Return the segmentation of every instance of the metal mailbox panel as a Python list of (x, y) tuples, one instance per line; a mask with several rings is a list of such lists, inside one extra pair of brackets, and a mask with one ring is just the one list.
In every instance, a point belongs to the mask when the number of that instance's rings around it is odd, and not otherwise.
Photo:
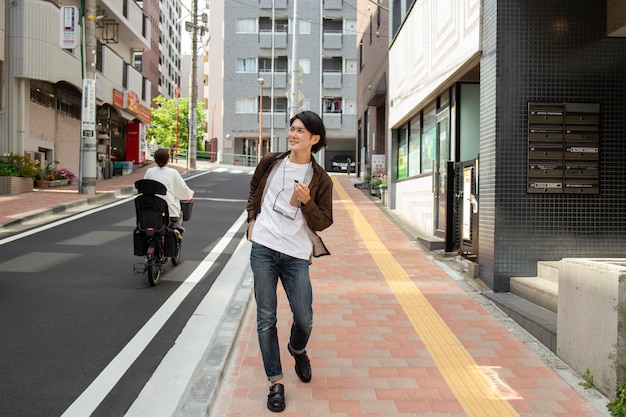
[(599, 124), (600, 120), (599, 103), (552, 103), (528, 102), (528, 152), (527, 193), (538, 193), (599, 194), (599, 148), (600, 133)]

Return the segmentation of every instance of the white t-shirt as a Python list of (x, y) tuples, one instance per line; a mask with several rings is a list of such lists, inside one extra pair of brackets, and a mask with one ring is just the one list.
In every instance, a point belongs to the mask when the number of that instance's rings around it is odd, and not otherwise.
[(158, 195), (168, 203), (169, 217), (181, 217), (182, 213), (180, 205), (180, 200), (188, 200), (194, 197), (194, 191), (189, 188), (178, 171), (167, 166), (161, 167), (156, 166), (148, 169), (144, 175), (144, 179), (149, 179), (157, 181), (165, 185), (167, 191), (166, 195)]
[(253, 241), (269, 248), (296, 258), (309, 260), (311, 254), (312, 246), (307, 232), (305, 228), (308, 227), (300, 209), (289, 204), (294, 191), (294, 181), (304, 182), (305, 177), (311, 164), (292, 164), (287, 156), (275, 169), (277, 170), (265, 187), (261, 210), (256, 219), (252, 233)]

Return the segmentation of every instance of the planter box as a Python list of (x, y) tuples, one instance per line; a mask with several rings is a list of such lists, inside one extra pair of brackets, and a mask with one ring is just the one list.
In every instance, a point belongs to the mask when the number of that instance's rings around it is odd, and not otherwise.
[(587, 369), (593, 377), (597, 389), (611, 399), (615, 398), (616, 387), (626, 376), (626, 347), (624, 342), (626, 338), (626, 263), (624, 259), (595, 259), (565, 258), (559, 262), (557, 334), (557, 355), (582, 375)]
[(70, 184), (68, 180), (54, 180), (50, 181), (46, 180), (38, 180), (35, 185), (39, 188), (53, 188), (62, 186)]
[(18, 177), (0, 176), (0, 195), (11, 195), (34, 191), (33, 190), (33, 179), (31, 178)]

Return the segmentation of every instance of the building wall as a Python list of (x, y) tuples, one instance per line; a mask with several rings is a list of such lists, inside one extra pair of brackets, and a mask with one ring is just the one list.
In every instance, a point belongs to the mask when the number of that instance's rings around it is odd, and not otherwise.
[[(357, 139), (357, 149), (354, 150), (357, 163), (357, 172), (360, 176), (371, 175), (371, 154), (385, 154), (385, 147), (387, 131), (387, 99), (389, 32), (389, 15), (388, 6), (389, 2), (385, 0), (380, 2), (382, 7), (378, 9), (376, 5), (368, 0), (359, 0), (357, 18), (357, 61), (359, 66), (357, 80), (357, 120), (361, 126), (361, 137)], [(388, 164), (384, 169), (386, 173)]]
[[(145, 14), (151, 23), (151, 36), (150, 38), (151, 48), (143, 51), (142, 71), (145, 77), (149, 79), (151, 85), (150, 97), (154, 100), (159, 94), (159, 49), (160, 27), (159, 23), (160, 9), (159, 0), (143, 0), (143, 9)], [(151, 102), (149, 107), (155, 107), (155, 103)], [(166, 15), (166, 9), (162, 12)]]
[[(483, 0), (483, 53), (481, 64), (480, 225), (480, 276), (497, 291), (507, 291), (510, 276), (535, 276), (537, 260), (556, 260), (566, 257), (623, 257), (626, 252), (626, 219), (623, 214), (626, 198), (624, 183), (626, 176), (624, 133), (626, 129), (626, 72), (626, 38), (606, 38), (606, 3), (581, 0), (562, 2), (548, 2), (536, 0)], [(600, 103), (600, 195), (527, 194), (527, 105), (528, 101), (584, 103)]]
[[(244, 153), (243, 142), (258, 140), (260, 119), (258, 110), (247, 113), (236, 113), (236, 99), (258, 100), (260, 92), (258, 78), (264, 78), (262, 93), (267, 102), (272, 93), (271, 72), (258, 70), (250, 73), (238, 73), (236, 66), (237, 58), (272, 58), (271, 43), (266, 41), (271, 32), (242, 34), (237, 32), (237, 19), (244, 18), (257, 19), (261, 17), (271, 20), (272, 10), (270, 1), (247, 0), (229, 3), (223, 12), (223, 60), (220, 74), (218, 65), (210, 63), (209, 84), (223, 83), (223, 93), (218, 97), (210, 90), (208, 102), (212, 106), (215, 102), (217, 118), (221, 110), (224, 125), (215, 124), (214, 134), (219, 140), (221, 153)], [(310, 61), (310, 72), (302, 74), (298, 87), (302, 97), (302, 109), (315, 111), (323, 118), (326, 125), (330, 151), (354, 150), (356, 126), (356, 74), (341, 73), (340, 86), (322, 88), (322, 61), (324, 56), (341, 56), (343, 62), (346, 58), (355, 59), (356, 33), (338, 33), (341, 42), (332, 47), (324, 46), (322, 16), (356, 21), (356, 0), (328, 2), (299, 2), (299, 20), (310, 20), (310, 34), (301, 34), (298, 38), (298, 61), (304, 57)], [(289, 57), (288, 73), (274, 72), (274, 97), (290, 97), (293, 15), (293, 2), (275, 1), (275, 19), (288, 20), (291, 26), (289, 34), (275, 32), (274, 57)], [(285, 146), (290, 114), (290, 104), (285, 111), (274, 110), (274, 138), (276, 143)], [(322, 112), (322, 97), (323, 96), (341, 96), (344, 100), (352, 100), (352, 108), (339, 114)], [(262, 134), (266, 142), (271, 136), (270, 114), (266, 105), (263, 115)], [(215, 35), (212, 27), (212, 37), (210, 41), (210, 62), (217, 54), (213, 47), (220, 42), (220, 34)], [(221, 11), (211, 9), (211, 21), (214, 22), (214, 10), (218, 16)], [(322, 151), (316, 158), (320, 160), (328, 159)], [(253, 156), (256, 152), (248, 151)]]

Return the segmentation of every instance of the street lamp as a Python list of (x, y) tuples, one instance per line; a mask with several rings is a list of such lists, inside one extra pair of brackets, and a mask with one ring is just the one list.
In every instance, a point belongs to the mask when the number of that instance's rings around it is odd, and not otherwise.
[(258, 78), (259, 88), (259, 136), (257, 148), (258, 160), (259, 162), (261, 158), (262, 140), (262, 135), (263, 113), (263, 107), (262, 102), (263, 94), (263, 90), (264, 78)]

